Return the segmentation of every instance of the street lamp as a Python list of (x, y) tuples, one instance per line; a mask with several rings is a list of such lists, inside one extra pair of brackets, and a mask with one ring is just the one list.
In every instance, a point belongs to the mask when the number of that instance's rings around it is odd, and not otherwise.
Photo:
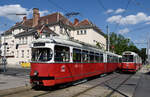
[[(6, 68), (7, 63), (6, 60), (7, 62), (6, 57), (6, 45), (8, 45), (8, 43), (6, 43), (5, 36), (6, 36), (6, 32), (4, 32), (4, 39), (2, 40), (4, 40), (3, 44), (4, 48), (3, 59), (2, 57), (3, 68), (3, 72), (6, 72), (7, 70), (7, 66)], [(22, 15), (26, 15), (26, 13), (11, 13), (6, 15), (16, 15), (17, 16)], [(6, 27), (6, 24), (5, 25)]]

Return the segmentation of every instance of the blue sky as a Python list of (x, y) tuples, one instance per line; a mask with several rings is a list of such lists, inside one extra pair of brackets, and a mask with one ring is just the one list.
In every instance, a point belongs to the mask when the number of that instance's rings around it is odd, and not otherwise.
[[(149, 33), (150, 33), (150, 10), (149, 3), (150, 5), (150, 0), (0, 0), (0, 31), (1, 33), (13, 25), (17, 22), (21, 20), (22, 16), (16, 16), (11, 14), (18, 13), (27, 13), (27, 17), (30, 18), (32, 17), (32, 9), (35, 8), (39, 8), (41, 15), (46, 15), (55, 12), (60, 12), (64, 14), (68, 12), (78, 12), (82, 15), (75, 16), (69, 19), (73, 21), (74, 18), (78, 18), (79, 20), (88, 19), (98, 26), (105, 34), (106, 32), (106, 26), (108, 23), (109, 27), (109, 31), (112, 32), (119, 33), (126, 37), (131, 39), (134, 43), (140, 43), (147, 42), (148, 34)], [(136, 44), (138, 48), (142, 48), (147, 46), (144, 44)], [(118, 25), (117, 27), (115, 26)]]

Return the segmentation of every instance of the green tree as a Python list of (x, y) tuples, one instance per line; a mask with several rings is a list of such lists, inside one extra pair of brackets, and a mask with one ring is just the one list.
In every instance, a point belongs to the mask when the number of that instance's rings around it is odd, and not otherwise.
[(146, 62), (147, 57), (146, 52), (146, 48), (142, 48), (140, 51), (139, 55), (141, 56), (143, 63)]
[(115, 54), (123, 55), (121, 54), (125, 51), (131, 51), (136, 53), (141, 57), (143, 62), (145, 62), (147, 58), (146, 52), (146, 48), (142, 48), (141, 50), (136, 47), (133, 42), (129, 39), (124, 37), (123, 35), (114, 33), (113, 31), (111, 34), (110, 32), (110, 51), (117, 53)]
[(111, 34), (110, 32), (110, 51), (114, 52), (121, 55), (124, 51), (132, 51), (137, 53), (141, 52), (139, 50), (133, 43), (130, 39), (124, 37), (123, 35), (114, 33), (113, 31)]

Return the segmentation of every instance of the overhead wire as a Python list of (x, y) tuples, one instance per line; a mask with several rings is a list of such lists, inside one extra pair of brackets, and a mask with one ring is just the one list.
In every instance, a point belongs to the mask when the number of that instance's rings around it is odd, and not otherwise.
[[(104, 5), (101, 0), (97, 0), (98, 4), (103, 8), (105, 12), (108, 10)], [(110, 13), (106, 13), (107, 17), (110, 17)]]
[(69, 11), (60, 6), (52, 0), (48, 0), (46, 1), (50, 2), (50, 4), (52, 4), (57, 8), (58, 8), (63, 11), (67, 13)]
[(150, 9), (148, 9), (143, 6), (142, 5), (141, 3), (136, 0), (133, 0), (133, 1), (135, 4), (136, 5), (141, 8), (144, 9), (149, 12)]
[[(124, 9), (125, 9), (125, 10), (122, 14), (123, 17), (124, 15), (127, 11), (125, 11), (128, 9), (129, 5), (132, 0), (128, 0), (127, 4)], [(121, 18), (119, 19), (119, 23), (116, 23), (116, 25), (114, 31), (115, 33), (116, 31), (118, 28), (119, 25), (120, 27)], [(126, 21), (126, 20), (125, 19), (125, 21)]]

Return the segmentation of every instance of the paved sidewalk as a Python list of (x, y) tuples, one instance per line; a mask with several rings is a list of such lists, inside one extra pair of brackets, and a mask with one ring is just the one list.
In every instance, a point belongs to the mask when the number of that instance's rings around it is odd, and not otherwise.
[(0, 90), (8, 89), (13, 88), (14, 88), (22, 86), (30, 85), (29, 82), (29, 75), (30, 69), (20, 68), (9, 68), (8, 67), (7, 72), (0, 72)]
[(147, 70), (147, 66), (143, 66), (143, 68), (138, 72), (142, 73), (141, 76), (140, 80), (139, 81), (134, 94), (133, 97), (150, 97), (150, 72), (148, 68)]

